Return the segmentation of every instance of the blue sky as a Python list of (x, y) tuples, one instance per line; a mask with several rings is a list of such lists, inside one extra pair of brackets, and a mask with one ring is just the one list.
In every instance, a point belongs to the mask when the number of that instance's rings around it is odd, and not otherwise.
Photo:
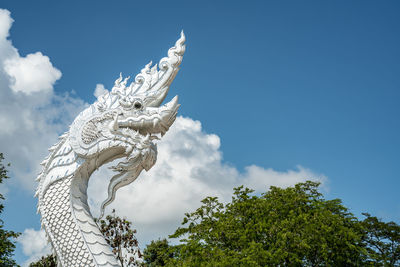
[[(387, 220), (400, 221), (400, 206), (398, 194), (400, 183), (399, 167), (400, 161), (400, 77), (400, 4), (394, 1), (150, 1), (1, 1), (0, 8), (9, 10), (14, 21), (8, 38), (22, 57), (38, 51), (49, 57), (52, 65), (62, 73), (62, 77), (52, 83), (52, 96), (45, 108), (53, 111), (63, 100), (54, 98), (63, 96), (72, 104), (64, 109), (71, 112), (70, 117), (63, 117), (60, 111), (46, 122), (54, 132), (47, 140), (50, 144), (56, 141), (55, 133), (63, 133), (78, 111), (73, 109), (96, 100), (93, 93), (97, 83), (109, 89), (120, 73), (133, 76), (149, 61), (157, 62), (174, 43), (183, 28), (187, 39), (187, 47), (181, 70), (172, 85), (169, 97), (179, 94), (181, 115), (201, 122), (203, 134), (210, 133), (219, 137), (222, 164), (245, 174), (249, 165), (280, 172), (298, 170), (298, 166), (325, 177), (326, 198), (341, 198), (354, 214), (367, 212)], [(39, 229), (39, 219), (36, 213), (36, 201), (29, 186), (23, 187), (22, 179), (7, 182), (7, 203), (3, 217), (7, 228), (22, 232), (28, 228)], [(28, 257), (18, 244), (17, 259), (22, 263)], [(35, 149), (39, 157), (47, 154), (47, 146)], [(34, 180), (35, 176), (23, 178)]]

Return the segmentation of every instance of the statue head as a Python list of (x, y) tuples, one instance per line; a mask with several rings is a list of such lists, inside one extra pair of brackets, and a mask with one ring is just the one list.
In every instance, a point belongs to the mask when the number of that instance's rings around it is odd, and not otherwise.
[(122, 75), (116, 80), (112, 90), (98, 97), (97, 101), (80, 113), (71, 126), (68, 138), (73, 149), (80, 158), (91, 160), (96, 165), (94, 169), (115, 159), (126, 157), (125, 161), (120, 162), (111, 168), (118, 173), (110, 180), (107, 200), (102, 204), (102, 212), (107, 204), (111, 203), (114, 198), (117, 189), (134, 181), (143, 169), (148, 170), (156, 163), (157, 150), (154, 141), (161, 138), (169, 129), (176, 117), (179, 106), (177, 95), (165, 104), (161, 105), (169, 91), (169, 87), (178, 72), (185, 48), (185, 37), (183, 32), (173, 48), (169, 49), (168, 56), (160, 60), (159, 66), (148, 63), (128, 86), (129, 77), (123, 79)]

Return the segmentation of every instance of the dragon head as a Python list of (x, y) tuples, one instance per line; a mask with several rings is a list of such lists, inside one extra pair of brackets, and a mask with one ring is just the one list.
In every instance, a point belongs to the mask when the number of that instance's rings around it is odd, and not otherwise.
[(169, 87), (178, 72), (185, 48), (185, 36), (182, 32), (174, 47), (169, 49), (168, 56), (160, 60), (159, 64), (152, 66), (151, 62), (144, 67), (131, 84), (127, 85), (129, 77), (123, 79), (122, 75), (116, 80), (113, 89), (98, 97), (97, 101), (80, 113), (71, 126), (68, 138), (73, 149), (82, 160), (90, 160), (95, 166), (91, 169), (96, 169), (102, 165), (115, 159), (124, 157), (127, 159), (110, 168), (118, 173), (111, 178), (108, 188), (108, 197), (103, 203), (101, 209), (101, 217), (106, 206), (114, 200), (116, 191), (121, 187), (133, 182), (143, 169), (148, 170), (156, 163), (157, 149), (154, 140), (160, 139), (169, 129), (176, 117), (179, 106), (177, 95), (166, 104), (161, 105), (169, 91)]

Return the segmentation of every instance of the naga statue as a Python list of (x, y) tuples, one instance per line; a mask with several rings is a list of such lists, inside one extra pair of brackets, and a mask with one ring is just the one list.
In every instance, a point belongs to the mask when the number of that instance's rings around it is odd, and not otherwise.
[(124, 79), (120, 75), (111, 91), (99, 96), (96, 102), (88, 107), (77, 116), (67, 132), (60, 136), (58, 143), (51, 147), (49, 156), (42, 162), (43, 168), (37, 179), (39, 183), (36, 195), (38, 199), (38, 212), (41, 216), (41, 223), (57, 256), (58, 266), (74, 267), (79, 266), (121, 266), (104, 238), (92, 216), (87, 201), (87, 192), (88, 182), (91, 174), (101, 166), (117, 159), (121, 161), (111, 168), (117, 173), (110, 179), (108, 187), (108, 196), (101, 206), (101, 217), (104, 213), (105, 207), (112, 202), (118, 189), (131, 183), (137, 178), (143, 169), (147, 171), (155, 164), (157, 155), (157, 147), (153, 140), (159, 140), (168, 130), (175, 120), (179, 106), (177, 95), (168, 103), (161, 106), (178, 71), (185, 49), (185, 36), (182, 32), (174, 47), (170, 48), (167, 57), (161, 59), (158, 65), (147, 64), (136, 77), (134, 81), (127, 86), (129, 77)]

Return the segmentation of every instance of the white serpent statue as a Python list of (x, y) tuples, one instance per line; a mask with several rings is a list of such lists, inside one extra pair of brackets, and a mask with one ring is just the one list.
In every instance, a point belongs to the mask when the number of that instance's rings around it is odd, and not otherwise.
[(156, 163), (157, 149), (153, 141), (163, 136), (175, 120), (179, 106), (177, 95), (165, 105), (161, 105), (167, 94), (170, 86), (178, 71), (185, 48), (185, 36), (182, 32), (174, 47), (169, 49), (168, 56), (160, 60), (159, 65), (151, 66), (151, 62), (143, 68), (131, 84), (127, 87), (128, 78), (123, 79), (121, 75), (116, 81), (112, 90), (98, 97), (97, 101), (79, 114), (71, 125), (70, 130), (60, 137), (60, 141), (49, 149), (50, 154), (42, 163), (43, 169), (38, 178), (39, 183), (36, 195), (38, 199), (38, 211), (41, 216), (41, 223), (56, 253), (59, 266), (71, 267), (78, 266), (120, 266), (110, 247), (99, 230), (91, 214), (87, 200), (87, 188), (89, 179), (92, 173), (102, 165), (119, 158), (127, 158), (111, 168), (117, 173), (110, 180), (108, 187), (108, 196), (101, 206), (101, 214), (103, 215), (105, 207), (114, 200), (116, 191), (120, 188), (131, 183), (136, 179), (143, 169), (148, 170)]

